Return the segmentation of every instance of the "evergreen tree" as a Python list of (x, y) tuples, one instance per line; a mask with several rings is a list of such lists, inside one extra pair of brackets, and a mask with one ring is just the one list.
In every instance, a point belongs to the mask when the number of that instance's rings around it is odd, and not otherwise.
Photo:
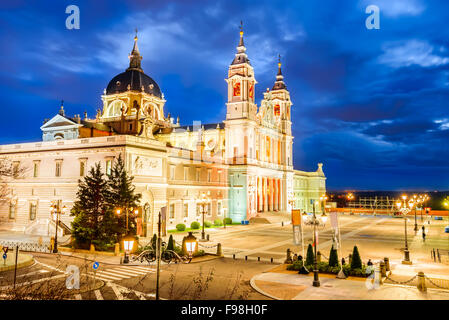
[(307, 251), (306, 257), (306, 261), (305, 265), (308, 266), (313, 265), (314, 263), (314, 254), (313, 249), (311, 244), (309, 244)]
[(334, 267), (338, 266), (339, 262), (338, 259), (338, 255), (337, 250), (332, 247), (334, 246), (332, 246), (330, 251), (329, 258), (329, 266)]
[(75, 216), (72, 225), (72, 232), (76, 245), (88, 248), (93, 243), (109, 242), (108, 240), (105, 226), (109, 216), (108, 207), (105, 200), (106, 187), (106, 182), (101, 171), (100, 163), (97, 163), (81, 181), (80, 179), (77, 194), (77, 198), (71, 211), (71, 216)]
[(173, 235), (170, 235), (167, 246), (167, 250), (172, 250), (173, 252), (175, 245), (175, 241), (174, 243)]
[(362, 263), (361, 259), (357, 246), (354, 246), (352, 257), (351, 265), (351, 269), (361, 269), (362, 267)]
[(120, 215), (115, 214), (114, 218), (115, 222), (111, 224), (113, 228), (108, 231), (115, 235), (117, 242), (121, 236), (126, 233), (126, 210), (128, 210), (128, 232), (132, 234), (136, 234), (136, 217), (133, 211), (138, 207), (141, 198), (141, 194), (135, 194), (135, 187), (132, 183), (134, 177), (128, 175), (125, 169), (125, 165), (121, 155), (119, 155), (112, 168), (107, 180), (107, 194), (106, 199), (111, 211), (115, 212), (118, 208), (122, 209)]

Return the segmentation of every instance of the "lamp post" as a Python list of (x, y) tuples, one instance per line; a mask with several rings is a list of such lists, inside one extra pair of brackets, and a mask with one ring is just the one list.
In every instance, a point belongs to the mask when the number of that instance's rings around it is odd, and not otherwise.
[(56, 215), (56, 219), (55, 236), (54, 244), (53, 253), (58, 253), (57, 242), (58, 230), (59, 220), (60, 214), (65, 214), (66, 210), (67, 210), (66, 206), (63, 206), (61, 209), (59, 201), (55, 203), (53, 203), (50, 207), (50, 212), (52, 215)]
[(204, 221), (205, 223), (205, 216), (206, 208), (205, 210), (206, 204), (207, 206), (209, 202), (209, 198), (208, 198), (206, 193), (204, 192), (202, 192), (201, 197), (199, 200), (198, 204), (201, 206), (202, 220), (202, 228), (201, 241), (206, 241), (205, 232)]
[[(314, 254), (314, 271), (313, 269), (314, 275), (313, 286), (316, 287), (320, 287), (319, 272), (318, 273), (317, 258), (317, 226), (323, 225), (324, 227), (326, 220), (327, 222), (327, 217), (324, 211), (320, 217), (321, 218), (317, 218), (315, 210), (316, 201), (318, 200), (314, 199), (313, 202), (313, 213), (312, 218), (305, 222), (305, 224), (310, 225), (313, 227), (313, 232)], [(320, 200), (324, 199), (320, 196)]]
[(409, 206), (408, 208), (406, 202), (407, 196), (403, 194), (402, 198), (403, 202), (398, 201), (396, 204), (398, 208), (403, 215), (404, 221), (405, 243), (404, 256), (404, 260), (401, 262), (404, 264), (411, 264), (408, 247), (407, 234), (407, 218), (406, 216), (412, 206), (412, 204), (410, 207), (411, 202), (409, 202), (410, 209)]
[[(129, 230), (129, 212), (133, 212), (136, 215), (138, 215), (139, 210), (137, 209), (134, 210), (131, 206), (131, 208), (125, 207), (124, 212), (125, 210), (126, 218), (126, 234), (128, 234)], [(122, 213), (122, 209), (121, 208), (117, 208), (116, 211), (117, 215), (120, 215)]]
[[(355, 198), (353, 194), (354, 193), (348, 193), (347, 196), (347, 198), (349, 202), (349, 207), (351, 207), (351, 201)], [(350, 209), (350, 214), (352, 213), (352, 209)]]
[(412, 201), (414, 209), (414, 231), (416, 232), (418, 231), (417, 216), (417, 204), (419, 203), (419, 199), (417, 195), (415, 194)]
[(187, 237), (185, 237), (185, 240), (186, 250), (189, 256), (189, 261), (191, 261), (194, 253), (197, 247), (197, 240), (195, 236), (193, 236), (192, 232), (189, 232)]
[(131, 252), (133, 248), (134, 242), (134, 236), (128, 233), (123, 239), (123, 245), (125, 254), (124, 257), (123, 263), (129, 263), (129, 255)]

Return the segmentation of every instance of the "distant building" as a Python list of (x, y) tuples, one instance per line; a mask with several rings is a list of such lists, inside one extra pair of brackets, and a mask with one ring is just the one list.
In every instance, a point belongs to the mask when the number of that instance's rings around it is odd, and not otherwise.
[[(255, 75), (246, 52), (241, 31), (236, 55), (229, 68), (227, 81), (228, 95), (226, 119), (220, 123), (183, 126), (164, 110), (165, 99), (157, 83), (142, 71), (136, 35), (130, 58), (129, 68), (112, 79), (102, 95), (103, 107), (92, 120), (85, 116), (68, 117), (62, 105), (58, 114), (42, 125), (42, 142), (7, 145), (0, 146), (0, 157), (6, 157), (28, 169), (24, 176), (10, 182), (11, 193), (0, 209), (0, 228), (38, 234), (50, 234), (54, 227), (49, 210), (50, 203), (58, 201), (70, 209), (76, 197), (78, 182), (96, 162), (100, 162), (105, 173), (110, 170), (115, 158), (122, 154), (128, 171), (135, 177), (134, 182), (142, 197), (139, 215), (142, 222), (142, 236), (151, 236), (157, 227), (157, 214), (162, 206), (168, 207), (167, 228), (172, 230), (179, 222), (189, 225), (193, 221), (201, 221), (201, 212), (196, 200), (202, 192), (207, 192), (210, 199), (205, 220), (212, 221), (229, 217), (238, 222), (267, 214), (287, 214), (291, 209), (289, 201), (293, 200), (296, 208), (311, 211), (312, 201), (325, 192), (325, 176), (320, 163), (315, 173), (293, 170), (291, 106), (290, 94), (285, 85), (280, 62), (274, 86), (265, 92), (260, 108), (255, 104)], [(70, 225), (71, 218), (68, 214), (61, 219), (66, 225)]]

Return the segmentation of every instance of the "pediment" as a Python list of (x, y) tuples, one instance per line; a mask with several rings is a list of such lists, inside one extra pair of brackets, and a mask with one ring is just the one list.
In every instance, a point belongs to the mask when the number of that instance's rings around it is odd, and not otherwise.
[(43, 131), (53, 130), (56, 128), (63, 128), (65, 129), (76, 128), (83, 126), (59, 114), (57, 114), (51, 119), (39, 128)]

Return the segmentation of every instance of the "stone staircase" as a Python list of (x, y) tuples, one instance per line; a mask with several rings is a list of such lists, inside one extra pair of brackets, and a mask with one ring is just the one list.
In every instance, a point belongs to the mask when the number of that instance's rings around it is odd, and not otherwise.
[[(32, 223), (25, 227), (24, 234), (28, 235), (39, 236), (54, 236), (55, 234), (56, 223), (52, 220), (47, 218), (43, 219), (38, 219)], [(62, 237), (64, 233), (64, 229), (60, 227), (58, 227), (58, 236)]]
[(257, 216), (250, 219), (250, 223), (261, 224), (272, 224), (279, 223), (283, 222), (286, 223), (291, 221), (291, 214), (286, 212), (261, 212)]

